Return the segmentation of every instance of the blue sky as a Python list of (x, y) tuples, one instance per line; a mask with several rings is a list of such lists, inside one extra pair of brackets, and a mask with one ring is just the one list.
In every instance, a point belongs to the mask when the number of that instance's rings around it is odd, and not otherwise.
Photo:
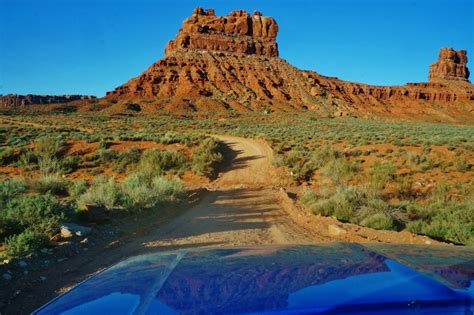
[(233, 0), (196, 1), (124, 0), (0, 0), (0, 94), (14, 93), (25, 94), (89, 94), (101, 96), (133, 77), (138, 75), (154, 62), (163, 57), (165, 44), (176, 35), (183, 19), (190, 15), (195, 6), (213, 7), (220, 16), (236, 9), (257, 10), (276, 19), (280, 27), (278, 38), (280, 56), (299, 68), (310, 69), (325, 75), (336, 76), (342, 79), (373, 84), (387, 85), (426, 81), (429, 64), (436, 60), (439, 47), (452, 47), (456, 49), (466, 49), (474, 61), (474, 9), (472, 0), (334, 0), (316, 1), (291, 0), (284, 1), (272, 0), (237, 1)]

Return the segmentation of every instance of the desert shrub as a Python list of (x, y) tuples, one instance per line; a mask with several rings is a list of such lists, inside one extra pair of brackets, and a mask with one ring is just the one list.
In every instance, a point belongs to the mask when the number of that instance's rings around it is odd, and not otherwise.
[(52, 235), (58, 230), (60, 221), (64, 216), (63, 209), (57, 200), (50, 194), (44, 195), (31, 195), (19, 196), (12, 199), (6, 204), (5, 208), (0, 214), (2, 222), (5, 222), (8, 227), (7, 233), (21, 232), (27, 229), (33, 229), (47, 235)]
[(81, 180), (76, 180), (70, 181), (67, 188), (68, 194), (68, 195), (74, 199), (77, 199), (78, 197), (86, 192), (88, 187), (86, 182), (87, 181), (79, 179)]
[(185, 159), (183, 155), (179, 152), (175, 151), (169, 151), (147, 150), (142, 155), (136, 168), (136, 172), (142, 177), (149, 179), (157, 175), (161, 175), (170, 170), (175, 169), (179, 169), (183, 168), (185, 163)]
[(80, 159), (79, 158), (77, 155), (70, 155), (61, 159), (59, 165), (63, 173), (68, 174), (74, 172), (77, 168), (79, 164)]
[(395, 174), (396, 167), (390, 162), (381, 163), (377, 161), (373, 164), (368, 172), (369, 177), (369, 181), (368, 185), (375, 191), (382, 191), (389, 180), (393, 179)]
[(303, 204), (313, 213), (328, 216), (334, 216), (342, 221), (351, 221), (354, 214), (354, 209), (356, 205), (358, 197), (355, 187), (350, 186), (346, 187), (338, 187), (335, 192), (326, 196), (317, 197), (317, 195), (310, 191), (306, 191), (302, 199)]
[(1, 147), (0, 150), (0, 165), (6, 164), (7, 162), (7, 161), (14, 152), (14, 148), (12, 147), (6, 146), (8, 147)]
[(275, 166), (286, 166), (291, 175), (296, 179), (300, 179), (306, 176), (306, 174), (311, 173), (314, 167), (308, 162), (306, 155), (302, 149), (298, 148), (299, 149), (293, 149), (283, 154), (277, 154), (274, 158), (273, 162)]
[(137, 210), (148, 208), (150, 208), (161, 202), (178, 198), (184, 191), (184, 187), (180, 181), (176, 179), (166, 179), (165, 177), (157, 176), (148, 181), (144, 180), (139, 175), (132, 175), (127, 177), (122, 184), (123, 200), (123, 206), (128, 209)]
[(37, 161), (37, 160), (33, 152), (30, 148), (22, 148), (19, 157), (17, 164), (19, 166), (27, 170), (32, 170), (36, 167)]
[(47, 175), (58, 173), (61, 171), (61, 166), (57, 156), (62, 148), (63, 142), (58, 138), (49, 137), (45, 136), (37, 139), (34, 144), (34, 148), (33, 152), (37, 160), (38, 166), (42, 174), (46, 176)]
[(455, 163), (455, 169), (460, 172), (465, 172), (469, 170), (471, 166), (470, 167), (469, 163), (465, 161), (467, 160), (461, 159), (457, 159)]
[(116, 158), (113, 162), (112, 165), (112, 169), (117, 172), (124, 172), (131, 165), (138, 163), (140, 159), (141, 155), (140, 151), (137, 147), (134, 147), (130, 148), (126, 151), (119, 153)]
[(424, 227), (427, 224), (422, 220), (415, 220), (408, 222), (406, 225), (406, 229), (410, 232), (417, 234), (422, 234)]
[(388, 215), (384, 213), (375, 213), (363, 219), (360, 223), (363, 226), (372, 228), (376, 229), (380, 229), (389, 230), (393, 228), (393, 219)]
[(428, 199), (431, 204), (434, 205), (441, 205), (446, 203), (450, 201), (450, 192), (451, 188), (445, 183), (441, 183), (436, 186), (431, 192)]
[(68, 185), (67, 181), (56, 175), (46, 175), (34, 180), (30, 181), (29, 186), (34, 190), (38, 192), (43, 194), (48, 192), (54, 195), (65, 195), (67, 191), (67, 185)]
[(424, 234), (435, 238), (460, 244), (470, 245), (474, 244), (474, 221), (473, 219), (474, 199), (468, 198), (464, 201), (453, 200), (449, 195), (450, 188), (445, 184), (440, 184), (433, 190), (428, 198), (427, 203), (423, 204), (414, 203), (410, 204), (409, 211), (415, 215), (411, 222), (407, 223), (406, 227), (409, 231), (420, 234)]
[(314, 214), (317, 214), (325, 216), (329, 216), (333, 215), (334, 211), (335, 205), (333, 200), (329, 198), (319, 197), (311, 190), (307, 189), (300, 200), (304, 205), (306, 209)]
[(160, 137), (158, 140), (159, 143), (166, 144), (172, 144), (177, 143), (190, 144), (193, 140), (186, 136), (172, 131), (167, 131), (164, 136)]
[(107, 150), (109, 146), (109, 142), (105, 139), (101, 139), (99, 142), (98, 147), (101, 150)]
[(330, 161), (322, 170), (322, 174), (330, 179), (336, 185), (340, 185), (347, 184), (356, 170), (358, 169), (344, 158), (340, 158)]
[(410, 162), (415, 163), (413, 164), (419, 165), (421, 162), (421, 156), (413, 152), (407, 152), (407, 156)]
[(414, 196), (413, 186), (414, 182), (413, 178), (410, 176), (400, 176), (395, 179), (396, 189), (396, 194), (398, 197), (402, 199), (411, 198)]
[(315, 167), (316, 168), (324, 167), (325, 166), (330, 162), (340, 158), (344, 155), (339, 151), (329, 146), (324, 146), (314, 151), (313, 155), (311, 158), (312, 163)]
[[(339, 221), (348, 222), (369, 224), (376, 229), (376, 221), (382, 222), (382, 215), (390, 218), (390, 222), (394, 223), (388, 212), (388, 205), (384, 200), (380, 199), (374, 198), (369, 190), (365, 187), (345, 186), (339, 186), (333, 191), (319, 196), (310, 189), (305, 190), (300, 199), (306, 209), (313, 213), (328, 216), (335, 216)], [(382, 228), (393, 229), (393, 224), (385, 224)]]
[(77, 201), (79, 205), (93, 204), (104, 207), (108, 209), (111, 209), (119, 205), (122, 196), (121, 192), (118, 187), (116, 181), (114, 177), (98, 176), (93, 181), (87, 192), (80, 196)]
[(117, 154), (115, 151), (108, 149), (100, 149), (97, 153), (100, 161), (104, 164), (109, 163), (113, 161), (117, 158)]
[(194, 153), (192, 159), (192, 170), (201, 175), (210, 175), (214, 170), (214, 166), (218, 163), (222, 161), (222, 155), (219, 151), (219, 141), (213, 138), (206, 138), (197, 149)]
[(23, 192), (26, 190), (26, 185), (24, 181), (14, 180), (8, 180), (0, 182), (0, 207), (11, 198), (14, 196)]
[(152, 184), (157, 195), (162, 197), (168, 200), (173, 200), (181, 197), (184, 192), (184, 186), (179, 179), (167, 179), (164, 177), (156, 177), (152, 180)]
[(25, 256), (45, 246), (48, 242), (48, 238), (46, 234), (41, 232), (34, 229), (27, 229), (22, 232), (18, 234), (11, 236), (6, 239), (7, 247), (7, 255), (11, 257)]

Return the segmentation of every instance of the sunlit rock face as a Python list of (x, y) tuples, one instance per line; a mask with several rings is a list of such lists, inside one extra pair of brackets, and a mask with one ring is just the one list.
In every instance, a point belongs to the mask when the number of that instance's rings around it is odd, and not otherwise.
[(429, 72), (429, 82), (440, 82), (452, 80), (465, 81), (469, 82), (469, 77), (470, 73), (467, 67), (467, 62), (468, 62), (466, 50), (454, 50), (451, 48), (441, 48), (440, 53), (439, 51), (438, 61), (430, 65)]
[(253, 55), (260, 55), (270, 57), (274, 57), (278, 56), (278, 50), (276, 42), (276, 38), (278, 31), (278, 26), (274, 18), (263, 16), (259, 11), (252, 14), (242, 10), (237, 10), (232, 12), (226, 16), (216, 16), (213, 9), (204, 10), (198, 6), (193, 12), (192, 16), (186, 19), (183, 23), (177, 37), (169, 42), (165, 50), (166, 55), (169, 56), (178, 51), (202, 50)]

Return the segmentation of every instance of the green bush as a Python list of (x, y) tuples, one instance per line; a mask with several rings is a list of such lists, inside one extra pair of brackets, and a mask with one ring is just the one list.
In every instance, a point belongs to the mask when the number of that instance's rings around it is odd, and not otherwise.
[(325, 176), (331, 179), (331, 180), (336, 186), (348, 184), (349, 181), (357, 169), (356, 167), (352, 165), (349, 161), (344, 158), (338, 158), (338, 159), (331, 161), (323, 168), (322, 173)]
[(158, 175), (163, 175), (167, 171), (174, 169), (175, 170), (180, 169), (184, 167), (185, 161), (184, 156), (180, 152), (172, 151), (168, 151), (148, 150), (143, 153), (137, 166), (136, 171), (138, 173), (143, 177), (151, 178)]
[(22, 231), (28, 229), (33, 229), (48, 235), (52, 235), (59, 230), (59, 223), (64, 217), (63, 209), (57, 200), (51, 194), (47, 194), (43, 195), (31, 195), (19, 196), (10, 200), (6, 205), (5, 209), (0, 213), (1, 221), (6, 222), (10, 232), (17, 231)]
[(63, 143), (59, 138), (47, 137), (41, 137), (36, 140), (34, 144), (34, 154), (37, 160), (38, 165), (41, 172), (45, 176), (61, 172), (61, 165), (57, 157), (61, 149), (62, 149)]
[(156, 176), (149, 181), (143, 180), (139, 175), (132, 175), (127, 177), (122, 184), (123, 200), (123, 205), (125, 208), (137, 210), (150, 208), (161, 202), (169, 200), (173, 200), (181, 196), (184, 190), (182, 183), (178, 180), (170, 180), (160, 176)]
[(34, 229), (27, 229), (19, 234), (13, 235), (6, 239), (7, 247), (7, 255), (11, 257), (18, 257), (25, 256), (34, 252), (38, 250), (46, 245), (48, 241), (47, 235)]
[(88, 187), (86, 181), (84, 180), (78, 179), (80, 180), (74, 180), (69, 182), (67, 190), (68, 190), (68, 195), (74, 199), (77, 199), (78, 197), (86, 192)]
[(127, 151), (119, 153), (116, 158), (113, 162), (112, 165), (112, 169), (116, 172), (125, 172), (130, 165), (133, 165), (139, 162), (141, 155), (140, 150), (136, 147), (132, 147), (127, 150)]
[(23, 192), (26, 190), (26, 185), (24, 181), (14, 180), (8, 180), (0, 182), (0, 208), (2, 208), (2, 205), (14, 196)]
[(210, 175), (214, 170), (214, 166), (218, 163), (222, 161), (222, 155), (219, 151), (219, 142), (213, 138), (206, 138), (194, 153), (192, 159), (192, 169), (197, 173), (201, 175)]
[(49, 192), (54, 195), (65, 195), (67, 192), (67, 188), (68, 184), (67, 181), (56, 175), (46, 175), (30, 182), (30, 187), (34, 190), (40, 193), (44, 194)]
[(8, 147), (1, 147), (0, 150), (0, 165), (2, 165), (6, 164), (9, 159), (14, 152), (15, 151), (13, 147), (6, 146)]
[(460, 244), (470, 245), (474, 245), (474, 222), (473, 218), (474, 200), (470, 196), (464, 201), (454, 200), (448, 196), (450, 188), (445, 184), (441, 184), (433, 190), (428, 198), (428, 203), (424, 204), (413, 203), (409, 204), (408, 210), (414, 215), (414, 219), (406, 225), (408, 231), (419, 234), (424, 234), (431, 237)]
[(184, 186), (179, 179), (167, 179), (163, 177), (155, 177), (152, 181), (153, 188), (157, 196), (161, 196), (163, 198), (167, 200), (173, 200), (179, 198), (183, 195), (184, 191)]
[(332, 194), (318, 198), (316, 194), (310, 190), (306, 190), (301, 199), (304, 205), (313, 213), (328, 216), (334, 216), (338, 219), (347, 222), (352, 220), (357, 200), (357, 192), (354, 187), (348, 186), (350, 187), (340, 187)]
[(306, 209), (313, 213), (328, 216), (334, 216), (339, 220), (345, 222), (351, 222), (361, 224), (368, 224), (377, 229), (375, 221), (382, 222), (381, 218), (384, 216), (390, 220), (391, 224), (385, 224), (382, 228), (393, 229), (393, 221), (388, 212), (388, 205), (384, 200), (374, 197), (370, 190), (363, 187), (345, 186), (338, 186), (335, 191), (319, 196), (310, 189), (305, 190), (300, 199)]
[(109, 142), (107, 140), (103, 139), (102, 138), (99, 142), (98, 147), (100, 150), (107, 150), (109, 146)]
[(343, 157), (343, 155), (340, 151), (329, 146), (324, 146), (314, 151), (313, 155), (311, 159), (312, 163), (315, 167), (316, 168), (320, 168), (325, 166), (330, 162)]
[(100, 161), (104, 164), (112, 162), (117, 159), (118, 155), (115, 151), (108, 149), (100, 149), (97, 153)]
[(359, 223), (363, 226), (372, 228), (376, 229), (391, 230), (393, 227), (393, 219), (388, 215), (384, 213), (377, 213), (366, 217)]
[(381, 194), (388, 181), (394, 178), (396, 167), (390, 162), (381, 163), (376, 161), (371, 167), (368, 172), (369, 178), (369, 187), (375, 191)]
[(409, 232), (417, 234), (422, 234), (425, 226), (427, 224), (422, 220), (413, 220), (415, 221), (411, 221), (406, 224), (406, 228)]
[(77, 155), (69, 155), (60, 160), (59, 165), (59, 166), (63, 173), (68, 174), (74, 172), (77, 168), (79, 164), (80, 159), (79, 158)]
[(77, 201), (79, 205), (93, 204), (104, 207), (108, 209), (112, 209), (120, 204), (121, 199), (122, 195), (118, 187), (114, 177), (99, 176), (96, 177), (87, 191), (87, 192), (80, 196)]
[(465, 172), (469, 170), (471, 168), (470, 164), (465, 161), (467, 160), (461, 159), (457, 159), (455, 163), (455, 167), (457, 171), (461, 172)]

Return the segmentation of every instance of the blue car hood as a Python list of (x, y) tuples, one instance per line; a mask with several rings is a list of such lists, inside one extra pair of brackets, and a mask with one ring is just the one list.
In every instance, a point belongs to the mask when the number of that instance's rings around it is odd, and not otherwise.
[(247, 248), (221, 248), (185, 250), (144, 255), (130, 258), (117, 264), (94, 276), (37, 310), (34, 314), (181, 314), (266, 313), (360, 314), (472, 314), (474, 302), (474, 249), (466, 247), (444, 246), (334, 244), (323, 245), (273, 246), (259, 246)]

